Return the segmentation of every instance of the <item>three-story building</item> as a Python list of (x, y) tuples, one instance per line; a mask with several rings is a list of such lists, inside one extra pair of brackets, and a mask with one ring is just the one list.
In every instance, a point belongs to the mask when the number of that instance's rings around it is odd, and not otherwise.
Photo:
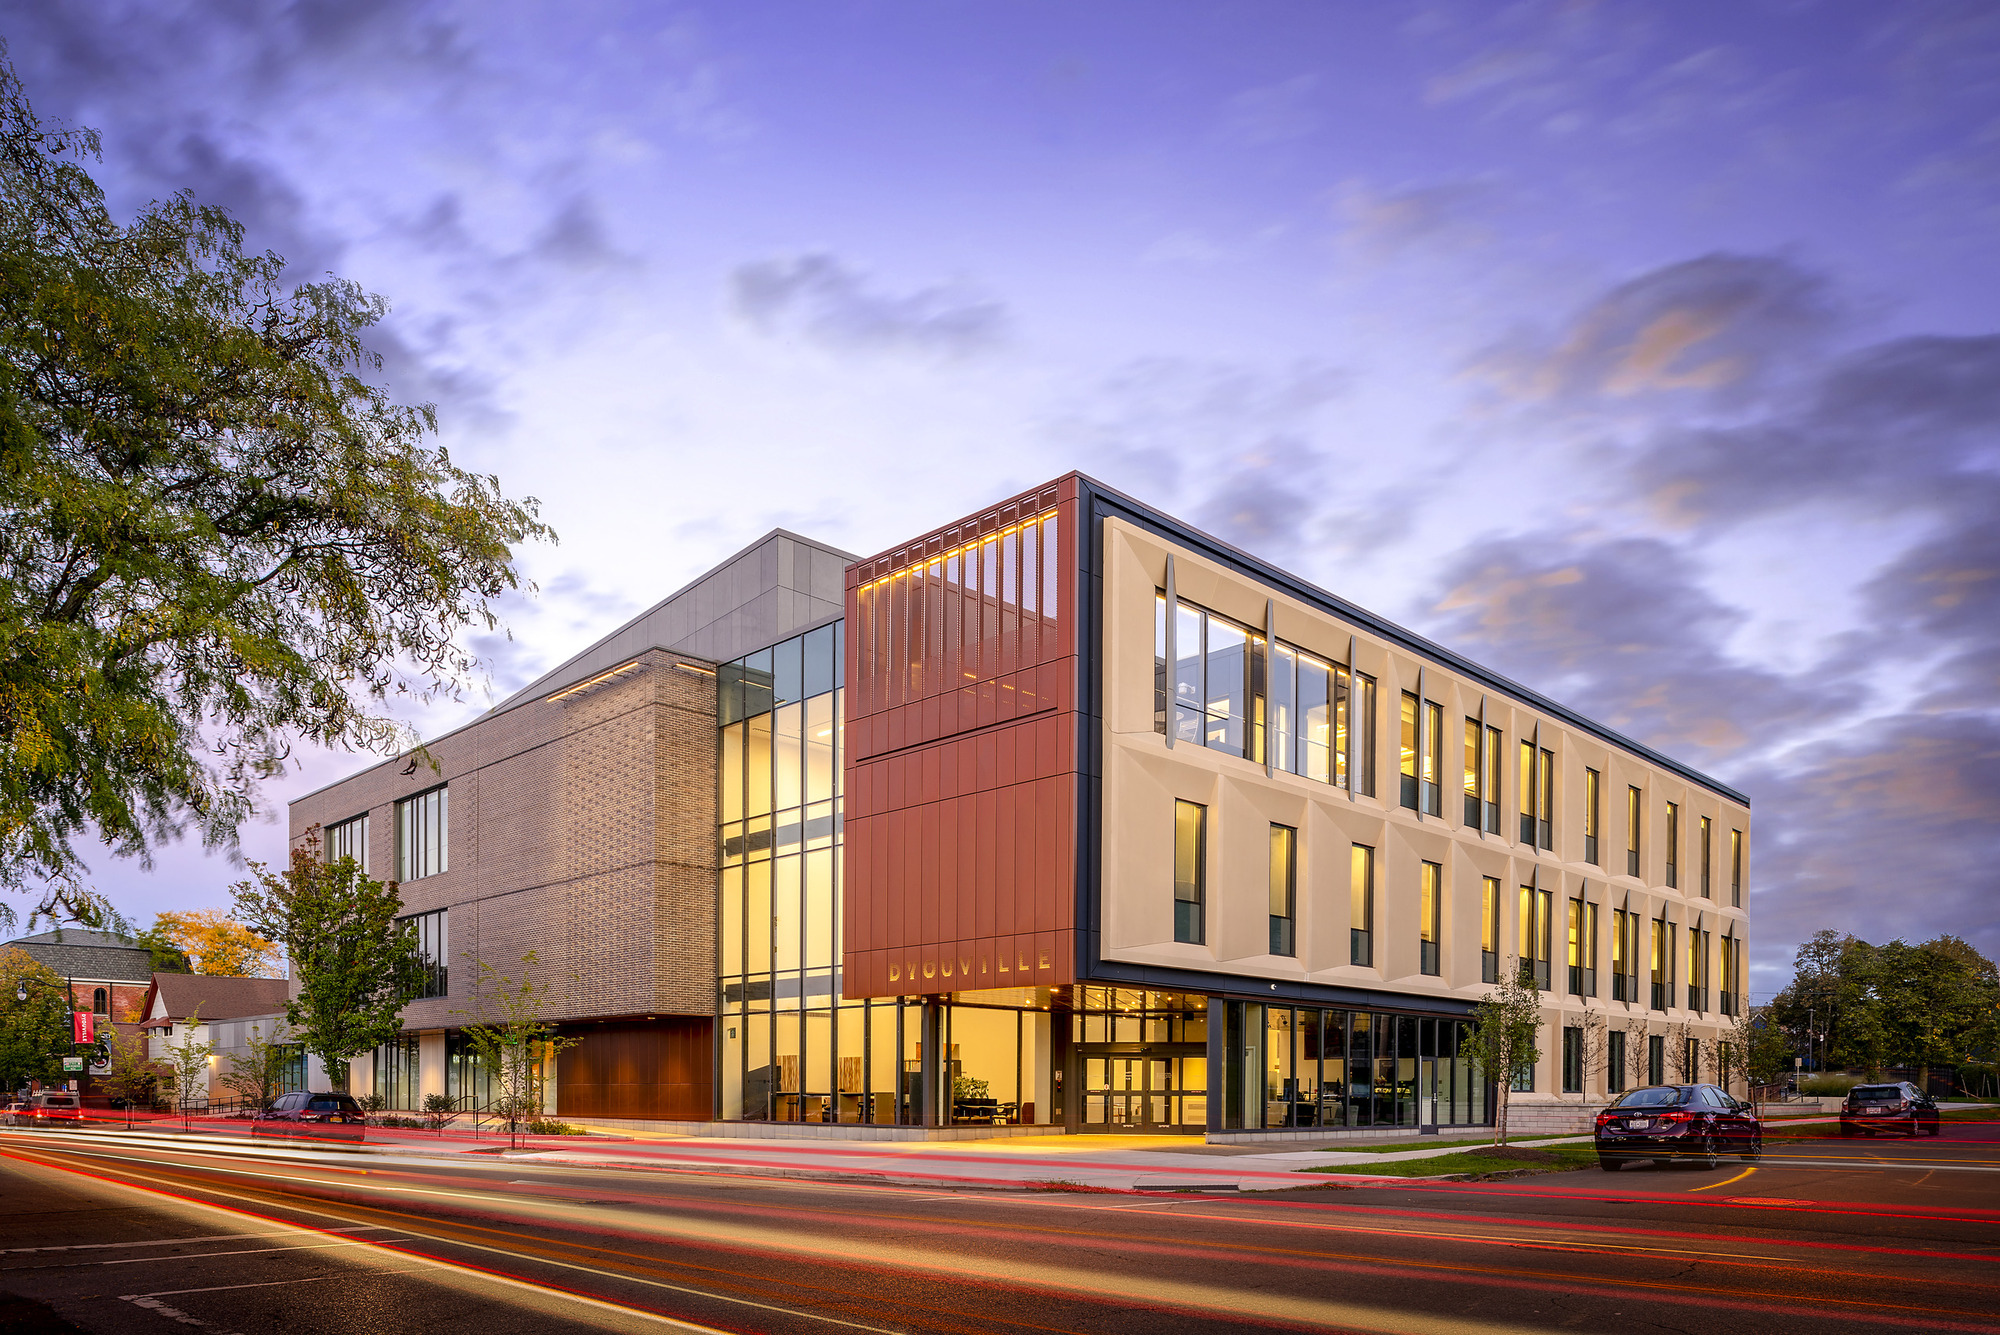
[(442, 770), (391, 762), (294, 805), (293, 832), (328, 824), (338, 851), (359, 807), (394, 836), (393, 866), (440, 962), (439, 998), (412, 1006), (412, 1042), (372, 1063), (388, 1088), (473, 1088), (454, 1029), (475, 1006), (473, 981), (535, 942), (578, 1047), (560, 1059), (555, 1112), (882, 1129), (1186, 1130), (1224, 1137), (1488, 1121), (1494, 1092), (1466, 1047), (1471, 1008), (1505, 972), (1523, 970), (1545, 997), (1543, 1060), (1517, 1084), (1517, 1102), (1577, 1105), (1650, 1080), (1715, 1078), (1743, 991), (1749, 801), (1731, 788), (1087, 477), (1073, 473), (862, 560), (780, 533), (738, 556), (431, 749)]

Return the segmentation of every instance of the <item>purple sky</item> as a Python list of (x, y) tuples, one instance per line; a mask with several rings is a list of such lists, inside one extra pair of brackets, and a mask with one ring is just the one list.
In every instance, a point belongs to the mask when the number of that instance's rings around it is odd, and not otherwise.
[[(864, 553), (1076, 466), (1425, 632), (1752, 793), (1755, 991), (1778, 986), (1797, 940), (1823, 926), (1878, 940), (1956, 932), (2000, 953), (2000, 373), (2000, 7), (1969, 3), (1093, 3), (439, 4), (0, 0), (0, 29), (39, 109), (104, 131), (103, 180), (121, 209), (182, 188), (227, 207), (306, 276), (332, 269), (392, 299), (381, 343), (400, 395), (437, 401), (453, 456), (542, 501), (563, 542), (522, 553), (541, 596), (508, 606), (514, 639), (487, 643), (496, 699), (776, 523)], [(99, 855), (93, 878), (130, 915), (227, 903), (230, 862), (179, 847), (151, 871)], [(308, 754), (269, 805), (342, 776), (358, 758)], [(428, 735), (469, 718), (484, 697), (413, 720)], [(247, 856), (277, 858), (281, 824), (246, 829)]]

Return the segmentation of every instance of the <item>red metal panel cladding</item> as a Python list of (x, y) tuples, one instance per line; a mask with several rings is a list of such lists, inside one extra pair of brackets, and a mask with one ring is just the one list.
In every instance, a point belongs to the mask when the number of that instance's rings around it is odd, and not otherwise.
[(847, 743), (845, 792), (869, 795), (848, 810), (843, 885), (843, 990), (848, 997), (924, 994), (1075, 982), (1075, 829), (1069, 812), (1077, 796), (1076, 631), (1081, 507), (1074, 475), (1014, 497), (847, 568)]

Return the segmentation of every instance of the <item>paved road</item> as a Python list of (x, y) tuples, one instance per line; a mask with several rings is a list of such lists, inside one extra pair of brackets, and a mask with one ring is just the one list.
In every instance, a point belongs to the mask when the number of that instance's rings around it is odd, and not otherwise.
[(1801, 1128), (1773, 1138), (1765, 1161), (1706, 1173), (1683, 1167), (1565, 1173), (1503, 1182), (1333, 1186), (1241, 1197), (970, 1190), (744, 1176), (697, 1168), (599, 1168), (484, 1155), (424, 1160), (233, 1145), (138, 1143), (114, 1133), (0, 1133), (0, 1290), (37, 1301), (83, 1330), (283, 1332), (658, 1330), (678, 1322), (727, 1331), (1146, 1332), (1329, 1330), (1494, 1333), (1552, 1329), (1789, 1332), (2000, 1329), (2000, 1123), (1953, 1126), (1939, 1140), (1849, 1142)]

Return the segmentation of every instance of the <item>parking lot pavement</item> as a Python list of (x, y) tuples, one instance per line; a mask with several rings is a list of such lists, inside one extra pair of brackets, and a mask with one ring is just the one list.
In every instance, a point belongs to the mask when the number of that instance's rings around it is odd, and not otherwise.
[(188, 1331), (347, 1335), (379, 1329), (442, 1331), (476, 1327), (483, 1335), (513, 1332), (658, 1330), (661, 1323), (541, 1288), (514, 1284), (389, 1250), (400, 1236), (394, 1229), (331, 1223), (324, 1228), (194, 1203), (0, 1156), (0, 1330), (49, 1335), (78, 1331), (168, 1335)]

